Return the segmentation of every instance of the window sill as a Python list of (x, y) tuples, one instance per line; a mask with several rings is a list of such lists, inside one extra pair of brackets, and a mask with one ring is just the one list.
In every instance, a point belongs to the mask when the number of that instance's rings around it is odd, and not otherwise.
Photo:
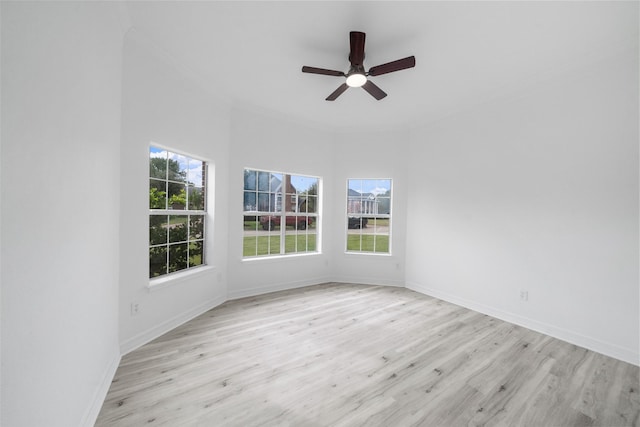
[(363, 252), (349, 251), (345, 251), (344, 253), (349, 256), (367, 256), (365, 257), (372, 256), (391, 257), (394, 255), (390, 253), (376, 252)]
[(158, 278), (150, 279), (147, 288), (149, 292), (154, 292), (192, 279), (204, 275), (213, 273), (217, 267), (213, 266), (203, 266), (201, 267), (193, 268), (186, 271), (174, 273), (164, 276)]
[(318, 256), (323, 254), (320, 252), (309, 252), (305, 253), (296, 253), (281, 255), (270, 255), (251, 257), (242, 258), (240, 262), (246, 262), (251, 263), (259, 261), (281, 261), (294, 258), (307, 257)]

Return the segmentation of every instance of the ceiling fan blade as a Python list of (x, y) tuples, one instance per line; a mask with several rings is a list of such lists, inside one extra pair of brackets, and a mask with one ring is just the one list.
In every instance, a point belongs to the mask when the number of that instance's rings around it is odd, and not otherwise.
[(349, 86), (345, 83), (342, 84), (342, 85), (338, 87), (335, 91), (326, 98), (327, 101), (334, 101), (339, 96), (347, 90)]
[(414, 55), (409, 57), (387, 63), (372, 67), (369, 71), (368, 74), (372, 76), (376, 76), (405, 69), (415, 67), (415, 59)]
[(380, 100), (387, 96), (387, 94), (383, 91), (376, 85), (369, 80), (367, 80), (367, 82), (361, 87), (365, 90), (375, 98), (377, 99), (375, 100)]
[(365, 40), (366, 36), (363, 32), (352, 31), (350, 34), (350, 53), (349, 58), (351, 65), (355, 67), (363, 65), (364, 57)]
[(325, 75), (334, 76), (345, 76), (345, 73), (340, 71), (331, 70), (313, 67), (303, 66), (302, 68), (302, 72), (309, 73)]

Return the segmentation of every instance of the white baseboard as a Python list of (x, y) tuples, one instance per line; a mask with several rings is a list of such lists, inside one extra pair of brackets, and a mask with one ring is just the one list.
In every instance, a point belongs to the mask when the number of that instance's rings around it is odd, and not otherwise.
[(96, 390), (90, 403), (90, 404), (82, 418), (80, 425), (83, 426), (90, 427), (94, 426), (104, 402), (121, 359), (120, 353), (114, 354), (105, 370)]
[(321, 284), (333, 281), (328, 278), (322, 277), (320, 278), (316, 278), (305, 280), (282, 283), (276, 283), (254, 288), (244, 289), (230, 292), (228, 296), (228, 300), (232, 300), (247, 297), (259, 295), (274, 292)]
[(162, 335), (207, 311), (223, 303), (227, 300), (223, 295), (216, 298), (210, 299), (187, 311), (171, 318), (154, 327), (136, 335), (128, 339), (120, 344), (120, 349), (123, 356)]
[(395, 287), (405, 287), (404, 281), (393, 280), (381, 279), (377, 277), (372, 277), (352, 276), (341, 275), (332, 278), (331, 282), (344, 283), (348, 283), (368, 285), (388, 286)]
[(308, 280), (274, 284), (253, 288), (231, 292), (228, 299), (231, 300), (247, 297), (255, 296), (273, 292), (288, 290), (307, 286), (311, 286), (326, 283), (344, 283), (380, 286), (405, 287), (404, 282), (381, 280), (372, 278), (365, 280), (359, 277), (354, 277), (342, 276), (340, 277), (333, 277), (317, 278)]
[(640, 367), (640, 352), (636, 349), (630, 349), (606, 342), (568, 330), (513, 313), (507, 312), (450, 294), (413, 282), (407, 282), (406, 287), (417, 292), (461, 306), (532, 330), (605, 355)]

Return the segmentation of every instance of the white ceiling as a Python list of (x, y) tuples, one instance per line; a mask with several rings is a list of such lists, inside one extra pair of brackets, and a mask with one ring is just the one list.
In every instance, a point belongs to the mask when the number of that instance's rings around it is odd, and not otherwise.
[[(330, 2), (128, 2), (127, 7), (133, 26), (206, 86), (208, 90), (247, 108), (273, 112), (334, 129), (380, 129), (427, 122), (512, 94), (539, 81), (572, 71), (627, 49), (638, 49), (638, 2)], [(348, 71), (349, 34), (351, 29), (366, 32), (365, 68), (415, 54), (417, 64), (415, 68), (372, 78), (389, 96), (378, 102), (362, 89), (350, 89), (333, 103), (323, 100), (343, 82), (344, 78), (301, 73), (302, 65)]]

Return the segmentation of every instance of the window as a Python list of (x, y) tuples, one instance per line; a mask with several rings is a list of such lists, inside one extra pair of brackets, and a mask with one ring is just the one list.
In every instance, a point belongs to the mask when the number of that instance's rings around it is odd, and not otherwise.
[(318, 241), (317, 237), (318, 223), (319, 192), (320, 178), (314, 177), (250, 169), (244, 169), (243, 223), (244, 227), (243, 242), (243, 254), (244, 258), (264, 256), (314, 252), (318, 252)]
[(149, 277), (152, 278), (204, 265), (205, 255), (206, 183), (206, 162), (152, 146), (149, 151), (149, 205), (150, 209), (149, 220)]
[(391, 201), (392, 179), (349, 179), (347, 187), (347, 223), (346, 248), (347, 252), (390, 253), (391, 207)]

